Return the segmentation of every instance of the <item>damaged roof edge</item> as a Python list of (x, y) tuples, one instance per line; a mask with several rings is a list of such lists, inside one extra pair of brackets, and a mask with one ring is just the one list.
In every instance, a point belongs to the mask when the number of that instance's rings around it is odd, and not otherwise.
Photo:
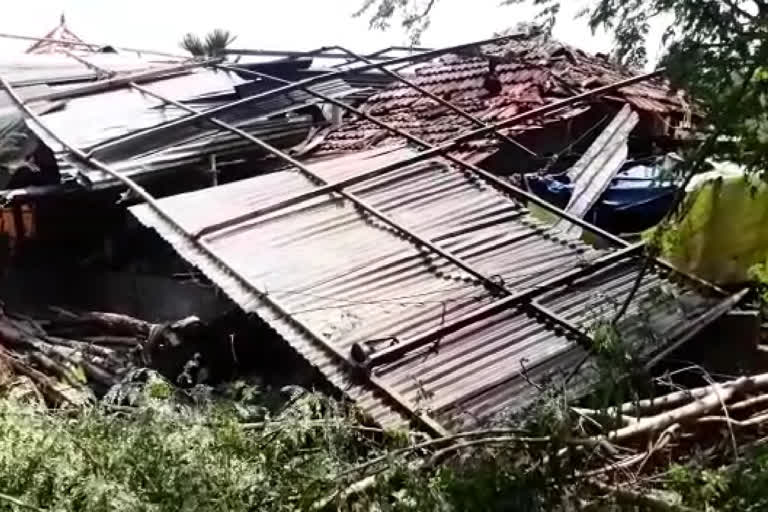
[[(574, 314), (582, 315), (584, 310), (578, 307), (581, 304), (589, 303), (583, 299), (573, 300), (567, 298), (574, 291), (583, 289), (580, 293), (611, 293), (615, 289), (626, 295), (637, 272), (630, 264), (640, 260), (631, 256), (638, 246), (616, 251), (616, 253), (605, 253), (605, 263), (615, 263), (602, 273), (592, 258), (586, 265), (577, 265), (572, 276), (575, 288), (557, 279), (550, 285), (534, 277), (526, 277), (534, 282), (525, 296), (530, 298), (524, 302), (511, 300), (503, 306), (497, 306), (486, 311), (493, 316), (475, 313), (474, 318), (466, 322), (456, 322), (454, 313), (440, 321), (445, 327), (433, 333), (433, 338), (424, 338), (427, 341), (417, 346), (407, 342), (415, 337), (397, 335), (403, 349), (394, 359), (383, 361), (383, 365), (376, 366), (373, 371), (374, 381), (368, 383), (374, 388), (366, 387), (365, 379), (361, 383), (360, 376), (348, 356), (349, 342), (354, 341), (356, 336), (364, 336), (363, 339), (387, 336), (391, 331), (385, 325), (407, 325), (406, 317), (395, 315), (394, 319), (385, 315), (379, 319), (375, 316), (383, 313), (376, 306), (333, 306), (334, 308), (346, 307), (353, 318), (366, 318), (371, 324), (368, 335), (361, 333), (339, 345), (339, 342), (326, 339), (318, 323), (320, 316), (308, 324), (298, 318), (304, 315), (291, 312), (304, 309), (297, 304), (313, 305), (311, 299), (302, 299), (289, 295), (285, 299), (278, 299), (285, 287), (292, 289), (299, 284), (279, 283), (283, 272), (271, 266), (287, 265), (296, 259), (295, 264), (288, 265), (294, 269), (291, 273), (301, 286), (312, 288), (312, 283), (317, 278), (304, 271), (300, 261), (305, 261), (304, 267), (316, 266), (324, 259), (311, 263), (301, 259), (302, 252), (293, 252), (285, 243), (294, 239), (304, 247), (304, 252), (319, 255), (324, 254), (325, 237), (320, 234), (301, 236), (300, 224), (296, 227), (297, 233), (279, 230), (265, 238), (250, 234), (251, 230), (266, 229), (273, 221), (264, 221), (247, 228), (241, 228), (227, 235), (220, 235), (203, 243), (203, 248), (157, 217), (157, 214), (144, 205), (131, 208), (135, 216), (146, 226), (156, 229), (174, 248), (181, 255), (203, 272), (245, 310), (256, 313), (282, 335), (294, 349), (315, 366), (336, 386), (354, 400), (384, 426), (393, 426), (412, 419), (422, 423), (422, 427), (441, 435), (434, 422), (442, 427), (443, 431), (462, 425), (462, 419), (453, 416), (467, 400), (475, 403), (473, 396), (491, 393), (485, 400), (491, 399), (499, 383), (513, 380), (516, 382), (520, 379), (519, 368), (516, 362), (521, 356), (518, 347), (528, 346), (538, 340), (538, 343), (550, 343), (522, 354), (530, 353), (531, 368), (546, 368), (549, 355), (542, 359), (539, 352), (570, 350), (570, 347), (579, 346), (557, 334), (558, 326), (547, 327), (547, 319), (541, 321), (525, 320), (525, 317), (516, 316), (517, 308), (533, 305), (532, 315), (537, 316), (537, 309), (553, 309), (585, 334), (589, 333), (578, 318), (572, 318)], [(701, 322), (709, 323), (726, 311), (736, 299), (720, 295), (712, 287), (705, 287), (705, 292), (716, 296), (709, 298), (700, 297), (694, 285), (682, 275), (668, 270), (661, 264), (659, 273), (651, 272), (643, 280), (642, 292), (636, 301), (633, 301), (629, 316), (637, 314), (652, 287), (661, 286), (677, 286), (663, 276), (676, 277), (681, 280), (680, 292), (688, 297), (696, 307), (691, 311), (692, 316), (677, 316), (668, 311), (669, 305), (654, 313), (657, 321), (664, 325), (676, 322), (684, 327), (669, 343), (678, 344), (687, 340), (693, 331), (692, 327)], [(458, 175), (451, 174), (451, 182), (456, 182), (450, 197), (444, 197), (444, 192), (438, 193), (445, 186), (438, 183), (432, 174), (403, 173), (392, 183), (392, 179), (379, 183), (391, 183), (397, 187), (405, 186), (405, 176), (419, 176), (420, 186), (427, 187), (424, 192), (406, 192), (407, 189), (394, 189), (386, 195), (400, 198), (413, 195), (414, 198), (421, 198), (415, 205), (423, 203), (424, 214), (416, 210), (408, 214), (411, 220), (421, 219), (422, 223), (433, 217), (443, 219), (434, 225), (442, 231), (447, 228), (444, 225), (457, 222), (456, 226), (465, 226), (469, 219), (465, 220), (458, 214), (462, 209), (455, 202), (468, 192), (462, 192)], [(428, 390), (449, 375), (454, 375), (451, 379), (465, 379), (467, 381), (454, 391), (449, 392), (441, 387), (433, 391), (441, 397), (436, 404), (446, 402), (438, 407), (437, 416), (430, 415), (417, 404), (416, 397), (419, 394), (411, 381), (410, 371), (403, 373), (403, 365), (410, 369), (413, 364), (413, 375), (428, 380), (435, 379), (436, 384), (425, 383)], [(210, 191), (206, 196), (212, 204), (228, 204), (234, 210), (248, 196), (247, 202), (257, 200), (249, 191), (265, 190), (266, 184), (258, 184), (262, 178), (256, 178)], [(386, 250), (387, 245), (371, 240), (368, 244), (362, 231), (353, 231), (337, 240), (347, 240), (350, 245), (354, 240), (357, 244), (366, 243), (365, 249), (358, 247), (357, 252), (345, 255), (350, 258), (355, 255), (354, 260), (369, 261), (363, 268), (370, 268), (369, 274), (376, 267), (374, 262), (381, 259), (381, 251), (400, 253), (396, 246)], [(530, 239), (529, 245), (520, 246), (519, 250), (514, 250), (518, 242), (509, 241), (506, 246), (520, 260), (528, 257), (523, 254), (533, 251), (539, 255), (532, 260), (528, 268), (540, 267), (542, 259), (553, 258), (545, 252), (542, 244), (553, 237), (559, 236), (546, 230), (541, 235)], [(339, 283), (330, 289), (318, 288), (312, 291), (321, 297), (333, 296), (335, 288), (349, 289), (346, 294), (362, 294), (366, 287), (357, 288), (349, 281), (357, 271), (347, 268), (343, 258), (323, 272), (337, 272)], [(160, 202), (171, 208), (171, 214), (191, 231), (191, 212), (187, 205), (199, 202), (200, 192), (181, 195)], [(407, 287), (406, 282), (395, 285), (393, 281), (392, 293), (408, 294), (410, 291), (417, 294), (420, 289), (422, 293), (435, 283), (427, 267), (420, 271), (426, 273)], [(465, 375), (466, 371), (458, 371), (458, 353), (467, 353), (467, 371), (488, 357), (488, 364), (497, 367), (502, 361), (509, 360), (499, 376), (486, 375), (479, 366), (478, 369)], [(529, 274), (526, 266), (509, 274), (510, 263), (513, 267), (518, 266), (502, 253), (498, 253), (496, 265), (503, 265), (493, 269), (502, 273), (512, 288), (517, 288), (513, 276)], [(232, 269), (235, 261), (250, 261), (247, 272), (270, 276), (271, 285), (265, 280), (263, 287), (256, 283), (260, 281), (241, 275)], [(223, 245), (231, 237), (242, 239), (237, 246), (247, 242), (248, 247), (261, 247), (260, 251), (265, 253), (255, 259), (247, 254), (256, 254), (250, 251), (238, 255), (238, 252), (230, 250), (229, 245)], [(548, 275), (556, 270), (561, 275), (563, 266), (568, 261), (567, 252), (562, 252), (563, 264), (554, 260), (548, 270), (540, 269), (536, 274)], [(523, 225), (505, 223), (493, 228), (499, 233), (510, 233), (510, 230), (530, 229)], [(434, 315), (414, 323), (415, 326), (428, 326), (440, 317), (439, 307), (430, 309)], [(330, 230), (327, 236), (336, 239), (340, 235), (334, 235), (334, 224), (330, 219), (322, 221), (319, 218), (308, 225), (314, 225), (316, 222)], [(510, 204), (509, 199), (502, 199), (493, 192), (481, 192), (487, 200), (499, 201), (497, 208), (504, 204)], [(369, 286), (384, 287), (392, 278), (385, 277), (390, 271), (370, 282)], [(440, 210), (432, 210), (442, 201), (457, 219), (451, 221)], [(438, 353), (430, 353), (428, 343), (436, 336), (443, 348)], [(488, 228), (479, 228), (476, 235), (473, 230), (460, 237), (488, 237), (484, 234)], [(487, 252), (478, 252), (470, 258), (478, 264), (487, 258)], [(660, 345), (642, 348), (644, 354), (652, 357)], [(606, 280), (608, 284), (598, 286), (596, 289), (592, 283), (595, 279)], [(359, 214), (338, 212), (345, 219), (355, 218)], [(553, 295), (552, 287), (560, 283), (563, 291)], [(389, 213), (403, 215), (406, 211), (399, 207)], [(334, 168), (335, 161), (323, 163), (324, 168)], [(380, 202), (385, 196), (380, 196), (378, 184), (373, 197), (379, 197)], [(535, 328), (538, 333), (533, 338), (525, 334)], [(361, 164), (354, 164), (354, 159), (345, 164), (357, 169)], [(277, 174), (267, 178), (271, 181), (284, 179)], [(362, 225), (359, 227), (371, 236), (375, 233)], [(506, 347), (503, 352), (495, 352), (493, 346)], [(506, 394), (497, 395), (510, 406)], [(513, 324), (528, 325), (527, 328), (511, 328)], [(392, 265), (381, 260), (382, 270)], [(324, 311), (320, 317), (332, 316), (331, 311)], [(524, 405), (518, 399), (512, 402), (516, 407)], [(496, 403), (489, 408), (495, 410), (504, 404)], [(616, 286), (611, 283), (619, 279), (624, 284)], [(540, 297), (552, 297), (546, 300), (529, 301)], [(481, 416), (483, 411), (473, 411), (472, 415)], [(477, 245), (478, 242), (472, 242), (466, 250)], [(433, 166), (433, 163), (423, 162), (422, 166)], [(572, 259), (568, 265), (576, 265), (578, 262)], [(366, 277), (361, 283), (367, 282), (374, 277)], [(195, 217), (204, 222), (205, 215)], [(625, 295), (614, 297), (617, 302)], [(286, 179), (293, 174), (283, 173)], [(347, 168), (335, 164), (339, 170)], [(246, 194), (240, 200), (237, 194)], [(227, 215), (227, 212), (219, 212), (218, 215)], [(482, 384), (498, 381), (497, 384)], [(445, 298), (450, 301), (451, 293)], [(449, 368), (456, 368), (452, 374)], [(626, 260), (627, 255), (634, 259)], [(397, 239), (392, 237), (391, 244)], [(330, 247), (335, 245), (329, 240)], [(407, 272), (401, 279), (406, 279)], [(381, 324), (379, 328), (372, 327)]]
[[(653, 336), (649, 341), (630, 327), (633, 341), (643, 353), (686, 340), (691, 323), (715, 317), (728, 299), (704, 295), (683, 278), (681, 285), (659, 273), (638, 271), (636, 258), (623, 259), (609, 272), (598, 270), (596, 262), (609, 253), (553, 231), (530, 216), (528, 210), (498, 189), (535, 201), (530, 195), (463, 161), (455, 161), (460, 171), (436, 159), (463, 142), (524, 119), (529, 119), (649, 78), (653, 73), (602, 87), (457, 136), (451, 143), (416, 154), (404, 149), (323, 162), (310, 168), (274, 151), (276, 155), (296, 165), (303, 175), (287, 171), (157, 201), (131, 178), (63, 140), (23, 103), (4, 79), (1, 83), (22, 111), (77, 158), (121, 181), (148, 203), (131, 209), (143, 224), (154, 227), (181, 255), (197, 266), (247, 311), (256, 312), (286, 338), (291, 345), (384, 426), (414, 420), (438, 437), (467, 421), (458, 411), (478, 397), (494, 402), (492, 409), (522, 402), (517, 398), (498, 393), (498, 384), (521, 380), (519, 367), (531, 356), (537, 369), (546, 367), (553, 358), (575, 347), (589, 332), (581, 322), (596, 309), (584, 309), (593, 295), (615, 290), (632, 294), (630, 284), (636, 275), (642, 293), (633, 301), (626, 319), (638, 314), (649, 291), (661, 285), (675, 288), (673, 296), (685, 296), (690, 308), (684, 311), (662, 304), (649, 312), (656, 327), (676, 324), (675, 338)], [(403, 341), (406, 352), (373, 368), (362, 367), (347, 355), (355, 343), (382, 338)], [(243, 212), (276, 197), (278, 206), (265, 218), (241, 223), (204, 240), (193, 235), (217, 220), (239, 218)], [(457, 327), (456, 320), (499, 300), (483, 276), (499, 276), (498, 288), (513, 297), (491, 317), (479, 316)], [(435, 323), (446, 327), (432, 346), (409, 344)], [(570, 270), (583, 269), (581, 288), (547, 280)], [(242, 104), (241, 100), (182, 118), (183, 123), (216, 115)], [(447, 392), (435, 400), (434, 412), (420, 403), (426, 388)], [(404, 304), (398, 293), (432, 293), (436, 299)], [(360, 210), (333, 200), (329, 193), (342, 191)], [(555, 285), (564, 288), (546, 303), (538, 301)], [(280, 93), (307, 85), (299, 82), (274, 90)], [(607, 233), (606, 237), (624, 247), (626, 242)], [(201, 196), (213, 208), (199, 209)], [(350, 296), (341, 307), (334, 297)], [(475, 409), (469, 416), (481, 417), (486, 411)], [(292, 205), (281, 205), (280, 199), (294, 198)], [(571, 220), (600, 233), (581, 219)], [(298, 286), (312, 294), (296, 293)]]

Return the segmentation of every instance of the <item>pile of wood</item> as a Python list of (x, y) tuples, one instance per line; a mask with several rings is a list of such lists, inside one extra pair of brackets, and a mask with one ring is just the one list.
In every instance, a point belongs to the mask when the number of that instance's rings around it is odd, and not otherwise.
[(683, 461), (695, 455), (700, 462), (709, 462), (715, 465), (738, 459), (745, 451), (768, 440), (768, 374), (758, 374), (696, 388), (679, 390), (659, 397), (628, 403), (602, 411), (572, 408), (574, 412), (583, 417), (586, 423), (605, 425), (606, 417), (619, 423), (615, 429), (603, 429), (603, 433), (585, 438), (586, 445), (599, 446), (602, 463), (587, 473), (590, 476), (608, 477), (625, 485), (638, 483), (645, 476), (652, 475), (656, 469), (664, 468), (670, 460)]
[[(544, 465), (558, 466), (554, 458), (570, 463), (568, 477), (573, 485), (583, 485), (593, 491), (583, 503), (583, 510), (602, 510), (606, 500), (615, 500), (635, 510), (694, 512), (689, 508), (678, 504), (658, 486), (672, 462), (683, 464), (694, 461), (700, 467), (731, 467), (752, 450), (768, 443), (768, 372), (717, 383), (691, 389), (682, 389), (650, 399), (639, 400), (600, 410), (565, 405), (568, 427), (552, 436), (537, 435), (524, 429), (500, 427), (462, 432), (421, 442), (398, 450), (397, 454), (410, 452), (422, 454), (412, 467), (416, 470), (433, 471), (438, 465), (461, 462), (462, 458), (490, 448), (513, 449), (521, 460), (533, 460), (533, 468)], [(342, 494), (345, 498), (364, 491), (390, 473), (391, 452), (344, 473), (339, 477), (355, 477)], [(333, 501), (335, 494), (317, 504), (320, 509)]]
[(7, 311), (0, 306), (0, 391), (23, 384), (26, 389), (33, 389), (50, 406), (80, 406), (92, 402), (120, 380), (130, 370), (137, 367), (152, 367), (155, 355), (167, 348), (182, 345), (187, 334), (199, 328), (200, 321), (194, 316), (172, 324), (154, 324), (122, 314), (97, 312), (75, 313), (58, 308), (51, 308), (51, 313), (45, 319), (34, 319), (24, 315)]

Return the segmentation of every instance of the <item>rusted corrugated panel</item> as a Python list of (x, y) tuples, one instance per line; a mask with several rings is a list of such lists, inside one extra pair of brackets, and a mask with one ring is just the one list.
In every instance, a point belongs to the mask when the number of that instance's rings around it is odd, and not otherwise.
[[(257, 313), (275, 328), (296, 350), (384, 426), (401, 425), (408, 416), (376, 385), (357, 379), (344, 360), (354, 343), (381, 339), (408, 340), (498, 300), (472, 276), (403, 238), (400, 234), (340, 199), (322, 196), (205, 237), (205, 252), (172, 229), (144, 204), (131, 209), (143, 224), (156, 228), (186, 259), (195, 264), (246, 310)], [(543, 281), (589, 265), (606, 252), (565, 237), (533, 218), (523, 206), (467, 174), (435, 160), (410, 166), (347, 189), (415, 232), (454, 254), (514, 292), (538, 289)], [(522, 305), (480, 320), (374, 370), (375, 378), (404, 399), (411, 411), (425, 411), (448, 428), (460, 428), (529, 403), (533, 395), (521, 375), (525, 367), (534, 381), (578, 358), (584, 349)], [(296, 172), (285, 171), (161, 200), (161, 204), (189, 233), (311, 189), (315, 186)], [(330, 183), (404, 158), (413, 152), (403, 148), (363, 153), (315, 163), (311, 169)], [(566, 314), (587, 314), (586, 304)], [(565, 309), (571, 296), (551, 306)], [(541, 295), (553, 293), (551, 289), (541, 289)], [(626, 275), (607, 274), (622, 280)]]
[[(636, 347), (651, 351), (674, 341), (681, 336), (716, 304), (723, 297), (709, 297), (693, 284), (664, 268), (654, 266), (644, 275), (636, 295), (617, 326)], [(541, 298), (540, 302), (576, 325), (585, 328), (604, 318), (613, 318), (619, 306), (624, 303), (635, 283), (642, 262), (635, 259), (629, 259), (592, 275), (556, 292)]]

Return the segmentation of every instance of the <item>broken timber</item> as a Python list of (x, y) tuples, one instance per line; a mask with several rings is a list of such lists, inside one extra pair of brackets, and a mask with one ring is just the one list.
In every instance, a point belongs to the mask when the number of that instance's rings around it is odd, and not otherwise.
[[(639, 115), (631, 109), (629, 105), (625, 105), (571, 169), (566, 173), (573, 185), (573, 192), (565, 211), (574, 216), (584, 218), (610, 184), (612, 180), (625, 162), (628, 154), (627, 140), (630, 133), (638, 123)], [(565, 234), (575, 237), (581, 236), (581, 227), (561, 220), (557, 226)]]

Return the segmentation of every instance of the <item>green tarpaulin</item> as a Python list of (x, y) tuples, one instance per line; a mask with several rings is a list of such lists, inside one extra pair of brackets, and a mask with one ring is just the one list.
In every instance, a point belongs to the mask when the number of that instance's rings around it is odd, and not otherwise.
[(755, 176), (747, 176), (734, 164), (716, 164), (715, 170), (699, 177), (690, 187), (683, 210), (683, 217), (669, 229), (665, 229), (661, 237), (662, 256), (679, 268), (711, 281), (721, 284), (741, 283), (750, 279), (755, 266), (768, 263), (768, 185)]

